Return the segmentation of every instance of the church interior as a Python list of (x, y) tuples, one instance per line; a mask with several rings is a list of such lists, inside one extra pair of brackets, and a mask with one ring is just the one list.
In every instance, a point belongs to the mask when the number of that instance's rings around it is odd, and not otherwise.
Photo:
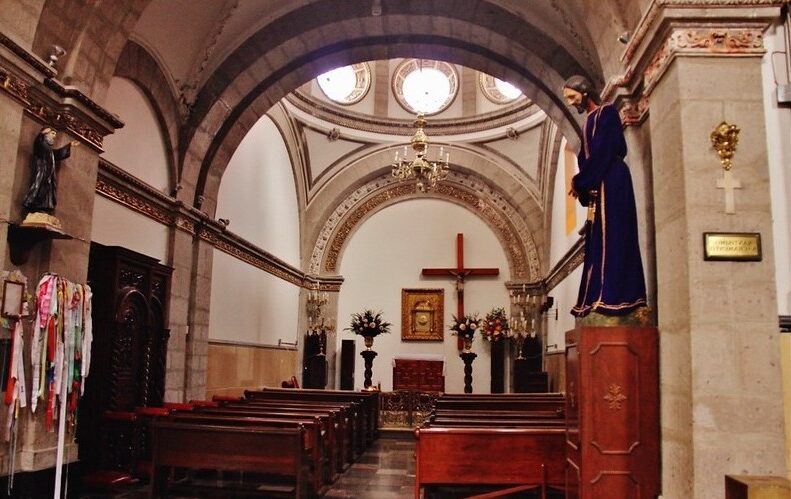
[[(0, 373), (5, 391), (0, 469), (9, 497), (44, 497), (84, 483), (157, 473), (140, 465), (151, 452), (161, 453), (167, 410), (226, 403), (270, 395), (283, 409), (291, 391), (310, 401), (363, 407), (359, 431), (325, 449), (326, 462), (310, 462), (309, 496), (344, 474), (343, 462), (384, 434), (396, 435), (395, 451), (411, 456), (400, 444), (443, 408), (496, 395), (576, 411), (576, 390), (602, 383), (605, 412), (584, 412), (595, 401), (579, 396), (579, 431), (592, 432), (592, 447), (607, 446), (606, 418), (625, 412), (641, 424), (623, 430), (632, 447), (607, 453), (642, 462), (639, 472), (603, 471), (589, 482), (623, 484), (569, 487), (569, 467), (586, 476), (568, 454), (555, 455), (565, 497), (716, 498), (765, 487), (791, 498), (791, 74), (791, 9), (788, 0), (0, 0), (0, 224), (3, 288), (0, 339)], [(620, 116), (633, 186), (647, 302), (644, 333), (616, 356), (631, 372), (626, 393), (607, 377), (624, 373), (582, 358), (624, 344), (617, 336), (591, 344), (571, 311), (583, 281), (584, 231), (589, 209), (569, 194), (587, 129), (586, 117), (564, 101), (564, 82), (574, 74), (585, 76)], [(27, 194), (35, 175), (36, 141), (47, 126), (58, 132), (50, 152), (58, 203), (33, 222)], [(464, 316), (482, 320), (471, 344), (462, 342)], [(430, 451), (418, 449), (418, 476), (432, 477)], [(546, 433), (574, 448), (568, 421)], [(77, 339), (60, 343), (54, 331), (76, 324)], [(724, 146), (713, 139), (721, 123), (731, 132)]]

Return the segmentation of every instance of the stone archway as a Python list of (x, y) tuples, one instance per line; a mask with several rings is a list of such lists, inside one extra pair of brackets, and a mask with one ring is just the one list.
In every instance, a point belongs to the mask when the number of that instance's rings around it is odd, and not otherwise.
[[(512, 279), (536, 281), (541, 279), (541, 263), (538, 250), (530, 230), (515, 208), (505, 201), (501, 193), (491, 192), (488, 196), (481, 194), (486, 190), (483, 183), (472, 175), (453, 173), (434, 190), (421, 196), (446, 200), (461, 205), (482, 219), (492, 230), (500, 242), (509, 262), (509, 271)], [(336, 273), (344, 249), (353, 233), (367, 218), (390, 205), (418, 197), (413, 184), (396, 181), (389, 176), (377, 178), (357, 189), (342, 202), (338, 203), (334, 211), (324, 222), (312, 251), (309, 272), (316, 275)]]

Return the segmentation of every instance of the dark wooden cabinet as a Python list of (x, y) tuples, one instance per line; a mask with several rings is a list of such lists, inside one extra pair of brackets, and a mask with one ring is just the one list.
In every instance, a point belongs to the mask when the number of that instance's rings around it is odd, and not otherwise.
[(303, 377), (302, 384), (303, 388), (318, 389), (325, 389), (327, 382), (327, 373), (328, 367), (325, 353), (327, 340), (326, 333), (318, 334), (305, 334), (303, 344)]
[[(136, 407), (163, 405), (167, 349), (169, 334), (167, 315), (172, 268), (161, 264), (155, 259), (121, 247), (112, 247), (91, 243), (88, 280), (93, 293), (93, 342), (91, 350), (91, 369), (80, 405), (79, 422), (80, 459), (90, 466), (99, 465), (120, 468), (131, 466), (140, 448), (134, 430), (118, 422), (130, 418)], [(115, 415), (107, 418), (108, 412)]]

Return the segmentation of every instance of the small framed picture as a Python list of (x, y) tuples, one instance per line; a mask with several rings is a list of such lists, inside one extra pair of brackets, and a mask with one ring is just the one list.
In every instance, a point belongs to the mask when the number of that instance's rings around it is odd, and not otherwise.
[(3, 287), (2, 315), (8, 317), (20, 317), (22, 313), (22, 307), (24, 295), (24, 284), (20, 282), (5, 280)]

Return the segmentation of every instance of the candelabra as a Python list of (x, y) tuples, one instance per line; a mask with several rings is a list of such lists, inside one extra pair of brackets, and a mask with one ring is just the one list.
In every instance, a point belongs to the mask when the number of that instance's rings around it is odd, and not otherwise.
[(335, 329), (335, 325), (333, 320), (325, 317), (323, 310), (328, 301), (328, 293), (320, 291), (318, 284), (314, 284), (308, 292), (306, 303), (306, 308), (308, 323), (307, 334), (311, 336), (316, 335), (320, 336), (320, 342), (321, 354), (324, 354), (326, 347), (326, 335), (334, 333)]
[(417, 129), (411, 139), (411, 145), (415, 155), (415, 159), (411, 161), (407, 160), (408, 148), (404, 146), (402, 158), (400, 151), (396, 150), (394, 162), (392, 166), (392, 175), (400, 180), (405, 180), (414, 177), (416, 182), (416, 191), (425, 192), (434, 188), (438, 182), (446, 178), (449, 168), (449, 152), (445, 152), (444, 147), (440, 148), (438, 161), (430, 161), (426, 159), (429, 140), (423, 129), (427, 123), (421, 112), (413, 124)]
[(524, 284), (521, 290), (510, 290), (511, 314), (509, 321), (510, 336), (515, 339), (517, 348), (517, 359), (523, 359), (523, 348), (525, 339), (529, 337), (534, 339), (538, 333), (537, 324), (541, 314), (544, 310), (546, 302), (543, 295), (536, 294), (532, 294), (527, 290)]

